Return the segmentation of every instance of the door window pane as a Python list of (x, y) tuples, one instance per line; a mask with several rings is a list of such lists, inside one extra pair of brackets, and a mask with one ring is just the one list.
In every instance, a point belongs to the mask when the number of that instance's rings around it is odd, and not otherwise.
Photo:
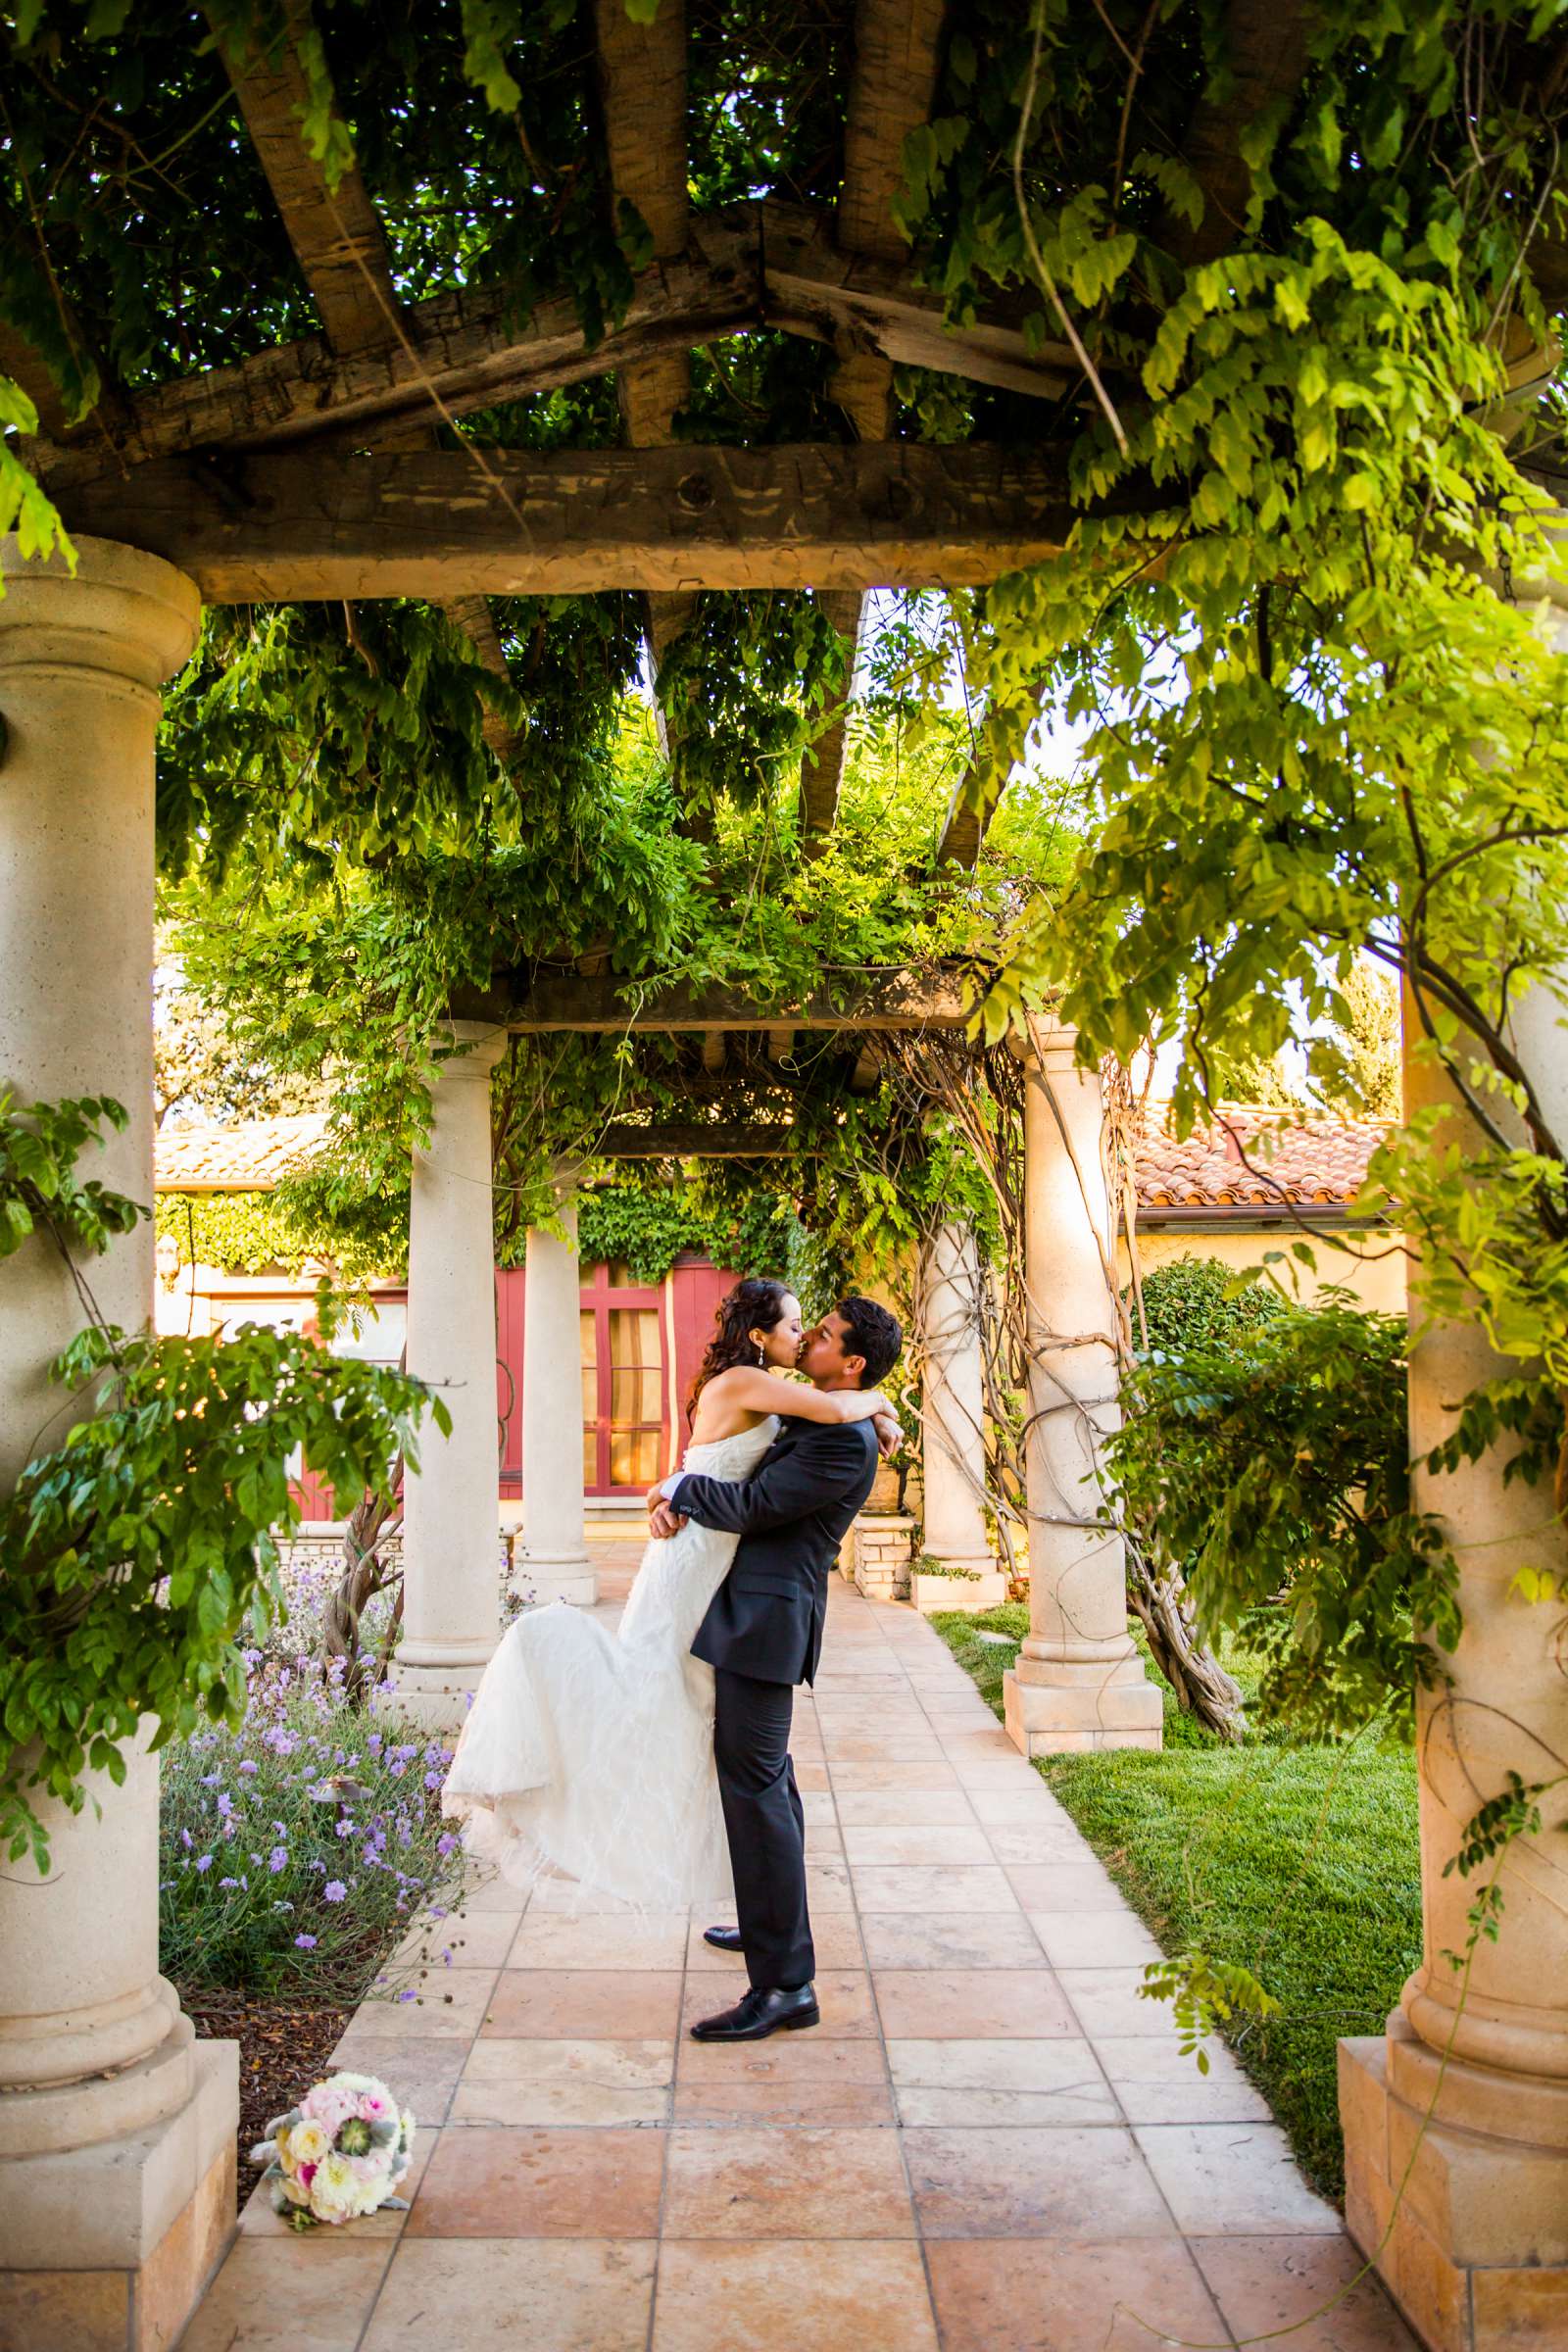
[(597, 1355), (597, 1318), (591, 1310), (579, 1314), (583, 1437), (583, 1481), (586, 1490), (599, 1486), (599, 1408)]
[(611, 1366), (610, 1482), (612, 1487), (645, 1487), (659, 1476), (662, 1427), (661, 1318), (656, 1308), (616, 1308), (608, 1314)]
[(661, 1432), (656, 1429), (612, 1430), (611, 1438), (611, 1485), (615, 1488), (628, 1487), (646, 1488), (661, 1476)]

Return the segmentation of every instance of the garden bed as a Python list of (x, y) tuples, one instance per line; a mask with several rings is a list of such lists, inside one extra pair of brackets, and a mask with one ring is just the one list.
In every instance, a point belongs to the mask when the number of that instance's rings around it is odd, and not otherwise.
[(303, 2089), (328, 2072), (332, 2053), (345, 2031), (354, 2009), (330, 2002), (279, 2000), (181, 1986), (181, 2001), (194, 2023), (199, 2037), (239, 2041), (239, 2112), (236, 2211), (244, 2209), (261, 2174), (249, 2162), (251, 2149), (266, 2135), (266, 2125), (293, 2104)]
[[(1166, 1687), (1165, 1748), (1160, 1754), (1129, 1750), (1039, 1759), (1039, 1770), (1168, 1955), (1199, 1943), (1214, 1957), (1247, 1963), (1284, 2006), (1280, 2016), (1231, 2038), (1239, 2059), (1269, 2101), (1313, 2184), (1328, 2195), (1343, 2196), (1343, 2154), (1337, 2106), (1335, 2047), (1340, 2036), (1379, 2034), (1422, 1949), (1414, 1761), (1404, 1750), (1298, 1743), (1273, 1734), (1231, 1748), (1214, 1741), (1180, 1711)], [(952, 1613), (931, 1620), (1000, 1717), (1003, 1676), (1027, 1626), (1027, 1609), (1014, 1603), (974, 1619)], [(1224, 1661), (1248, 1690), (1250, 1653), (1234, 1645)], [(1010, 1637), (1006, 1645), (977, 1640), (982, 1631)]]
[(322, 2075), (352, 2014), (372, 1986), (412, 2000), (381, 1973), (417, 1913), (440, 1913), (461, 1883), (462, 1853), (455, 1831), (440, 1815), (440, 1791), (451, 1757), (448, 1745), (396, 1715), (394, 1693), (383, 1690), (359, 1705), (344, 1696), (340, 1668), (326, 1669), (315, 1652), (319, 1580), (290, 1579), (291, 1620), (247, 1654), (247, 1704), (237, 1724), (213, 1726), (165, 1751), (162, 1761), (161, 1852), (161, 1964), (204, 2036), (240, 2041), (240, 2203), (258, 2178), (246, 2160), (270, 2122)]

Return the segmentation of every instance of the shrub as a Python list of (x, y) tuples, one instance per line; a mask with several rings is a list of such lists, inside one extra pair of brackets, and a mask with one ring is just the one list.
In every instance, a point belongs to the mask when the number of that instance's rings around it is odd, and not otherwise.
[(388, 1947), (416, 1908), (456, 1887), (462, 1861), (455, 1833), (439, 1815), (439, 1794), (451, 1749), (379, 1707), (371, 1714), (349, 1708), (341, 1692), (341, 1672), (302, 1656), (286, 1662), (248, 1651), (249, 1690), (243, 1717), (170, 1747), (162, 1758), (161, 1965), (180, 1984), (352, 2001), (364, 1994)]
[(1135, 1368), (1124, 1389), (1126, 1420), (1106, 1450), (1123, 1504), (1133, 1521), (1157, 1529), (1160, 1542), (1181, 1566), (1205, 1639), (1238, 1626), (1278, 1594), (1284, 1605), (1250, 1617), (1261, 1669), (1256, 1703), (1262, 1718), (1287, 1718), (1311, 1737), (1352, 1731), (1387, 1711), (1408, 1731), (1415, 1686), (1435, 1671), (1427, 1631), (1450, 1647), (1457, 1635), (1456, 1573), (1436, 1517), (1412, 1507), (1405, 1421), (1404, 1319), (1360, 1311), (1348, 1292), (1329, 1288), (1311, 1308), (1285, 1304), (1239, 1335), (1153, 1352)]
[[(1198, 1257), (1189, 1252), (1152, 1270), (1143, 1278), (1142, 1293), (1149, 1350), (1170, 1353), (1191, 1346), (1209, 1346), (1238, 1338), (1280, 1313), (1284, 1303), (1278, 1293), (1259, 1277), (1239, 1293), (1230, 1293), (1238, 1271), (1217, 1258)], [(1132, 1291), (1124, 1294), (1137, 1344), (1143, 1348)]]

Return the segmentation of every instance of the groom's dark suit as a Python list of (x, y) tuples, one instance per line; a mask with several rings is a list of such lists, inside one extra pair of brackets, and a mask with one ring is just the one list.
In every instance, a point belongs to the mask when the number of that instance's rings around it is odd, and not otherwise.
[(870, 1491), (879, 1455), (872, 1422), (829, 1425), (785, 1418), (780, 1435), (750, 1479), (736, 1484), (694, 1474), (683, 1477), (671, 1498), (673, 1507), (706, 1527), (741, 1536), (736, 1556), (692, 1643), (693, 1653), (715, 1669), (715, 1758), (730, 1847), (740, 1932), (753, 1985), (797, 1986), (815, 1975), (805, 1878), (803, 1812), (788, 1750), (794, 1685), (813, 1678), (820, 1651), (828, 1577), (843, 1539)]

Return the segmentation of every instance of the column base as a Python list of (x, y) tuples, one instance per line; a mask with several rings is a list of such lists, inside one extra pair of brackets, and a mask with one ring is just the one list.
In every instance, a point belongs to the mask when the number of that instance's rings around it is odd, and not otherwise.
[(458, 1661), (447, 1664), (415, 1663), (395, 1656), (389, 1672), (390, 1690), (377, 1701), (423, 1731), (443, 1733), (462, 1731), (488, 1660)]
[(1006, 1602), (1007, 1579), (989, 1552), (977, 1555), (933, 1554), (951, 1574), (940, 1575), (915, 1568), (911, 1576), (910, 1597), (915, 1608), (922, 1613), (953, 1611), (984, 1612)]
[(599, 1596), (598, 1571), (587, 1552), (556, 1553), (523, 1550), (514, 1554), (510, 1581), (513, 1592), (537, 1606), (557, 1601), (584, 1607), (596, 1606)]
[(203, 2040), (194, 2049), (194, 2093), (178, 2111), (139, 2132), (74, 2150), (0, 2160), (0, 2346), (14, 2352), (172, 2352), (234, 2233), (238, 2044)]
[(1052, 1669), (1063, 1679), (1050, 1682), (1021, 1679), (1015, 1668), (1004, 1676), (1004, 1728), (1015, 1745), (1028, 1757), (1130, 1747), (1157, 1750), (1162, 1746), (1163, 1700), (1159, 1689), (1146, 1679), (1134, 1652), (1131, 1676), (1122, 1665), (1061, 1666)]
[(1440, 2069), (1439, 2055), (1415, 2039), (1401, 2012), (1395, 2012), (1386, 2036), (1341, 2040), (1339, 2047), (1339, 2094), (1346, 2154), (1348, 2230), (1429, 2352), (1495, 2352), (1500, 2345), (1568, 2342), (1568, 2149), (1466, 2129), (1451, 2119), (1468, 2105), (1495, 2120), (1510, 2080), (1526, 2097), (1545, 2086), (1449, 2061), (1439, 2095), (1440, 2112), (1427, 2121)]

